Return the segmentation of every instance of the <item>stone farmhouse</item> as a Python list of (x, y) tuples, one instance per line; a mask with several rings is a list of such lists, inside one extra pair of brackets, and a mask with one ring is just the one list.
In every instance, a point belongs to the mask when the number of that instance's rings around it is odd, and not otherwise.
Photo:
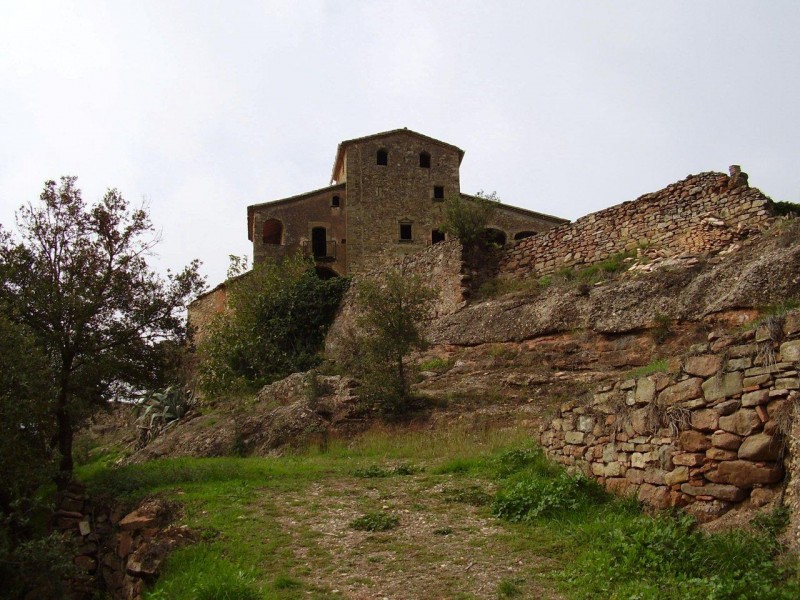
[[(444, 240), (447, 236), (439, 230), (444, 217), (443, 207), (445, 199), (457, 195), (470, 198), (460, 190), (460, 165), (465, 153), (461, 148), (407, 129), (399, 129), (340, 142), (336, 153), (329, 186), (291, 197), (247, 206), (248, 236), (253, 245), (253, 261), (260, 262), (267, 258), (276, 259), (299, 252), (313, 257), (321, 276), (350, 275), (369, 271), (396, 257), (413, 253)], [(500, 244), (530, 236), (567, 222), (560, 218), (501, 203), (496, 211), (487, 233)]]

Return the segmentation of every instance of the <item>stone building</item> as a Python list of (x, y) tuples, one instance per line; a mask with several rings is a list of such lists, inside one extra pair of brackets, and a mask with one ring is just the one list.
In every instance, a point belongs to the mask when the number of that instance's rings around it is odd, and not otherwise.
[[(461, 193), (459, 168), (465, 152), (455, 146), (406, 129), (400, 129), (340, 142), (335, 156), (330, 186), (291, 197), (248, 206), (247, 211), (248, 236), (253, 245), (253, 261), (260, 262), (267, 258), (279, 259), (291, 253), (301, 252), (314, 257), (318, 272), (323, 275), (345, 275), (368, 271), (397, 256), (416, 252), (447, 237), (439, 229), (444, 217), (443, 208), (444, 200), (455, 195), (469, 196)], [(526, 237), (565, 223), (563, 219), (501, 203), (495, 212), (490, 227), (492, 237), (501, 243)]]

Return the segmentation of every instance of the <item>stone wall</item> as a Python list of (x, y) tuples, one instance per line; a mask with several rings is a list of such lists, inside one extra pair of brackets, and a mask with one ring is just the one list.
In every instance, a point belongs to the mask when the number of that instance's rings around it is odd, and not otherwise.
[(455, 240), (449, 240), (429, 247), (421, 252), (392, 260), (381, 267), (357, 277), (345, 296), (340, 309), (326, 337), (326, 355), (331, 358), (343, 351), (347, 336), (351, 335), (356, 321), (357, 308), (355, 301), (359, 279), (379, 279), (391, 270), (400, 270), (406, 277), (417, 276), (427, 286), (438, 290), (438, 297), (433, 306), (431, 317), (439, 317), (453, 313), (461, 309), (465, 304), (470, 280), (474, 278), (472, 270), (468, 268), (464, 260), (463, 247)]
[(661, 373), (617, 382), (599, 389), (585, 404), (574, 401), (562, 405), (557, 417), (542, 431), (541, 442), (549, 455), (562, 464), (578, 467), (599, 480), (608, 490), (620, 494), (637, 494), (641, 501), (658, 508), (684, 506), (701, 521), (714, 519), (745, 500), (754, 507), (768, 503), (779, 493), (784, 477), (784, 459), (791, 426), (791, 415), (798, 403), (800, 348), (800, 313), (790, 313), (785, 319), (771, 318), (761, 327), (736, 334), (711, 332), (707, 343), (694, 346), (672, 375)]
[(676, 252), (704, 253), (722, 249), (751, 229), (762, 229), (770, 220), (770, 199), (755, 188), (748, 187), (746, 176), (733, 165), (730, 176), (714, 172), (692, 175), (661, 190), (583, 217), (573, 223), (563, 225), (520, 241), (508, 250), (499, 265), (500, 277), (519, 278), (550, 273), (560, 268), (597, 263), (614, 254), (646, 245)]

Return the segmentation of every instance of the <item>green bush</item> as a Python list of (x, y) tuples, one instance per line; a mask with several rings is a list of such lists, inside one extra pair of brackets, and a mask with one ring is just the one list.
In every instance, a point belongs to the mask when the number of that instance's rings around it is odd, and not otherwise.
[(263, 262), (244, 274), (238, 273), (242, 265), (236, 264), (228, 283), (229, 310), (217, 316), (209, 326), (209, 333), (198, 346), (200, 386), (209, 395), (223, 395), (242, 390), (255, 389), (284, 377), (292, 372), (305, 371), (318, 364), (321, 344), (350, 281), (345, 278), (319, 279), (311, 262), (300, 258), (291, 258), (279, 263)]
[(493, 504), (493, 515), (511, 522), (522, 522), (531, 521), (541, 517), (551, 517), (567, 511), (573, 511), (605, 499), (605, 494), (596, 482), (582, 475), (572, 475), (562, 473), (553, 478), (548, 478), (531, 475), (526, 476), (498, 492)]

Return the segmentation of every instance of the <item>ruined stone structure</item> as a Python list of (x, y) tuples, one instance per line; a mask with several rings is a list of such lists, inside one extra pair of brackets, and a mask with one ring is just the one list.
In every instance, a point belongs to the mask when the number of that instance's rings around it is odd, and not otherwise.
[[(369, 271), (393, 258), (417, 252), (446, 238), (439, 228), (443, 221), (443, 204), (445, 199), (461, 194), (459, 168), (465, 152), (452, 145), (406, 129), (400, 129), (345, 141), (339, 144), (332, 172), (331, 186), (292, 197), (249, 206), (247, 210), (248, 237), (252, 241), (254, 263), (269, 258), (277, 259), (299, 251), (314, 257), (318, 269), (321, 273), (344, 275)], [(566, 222), (566, 220), (516, 207), (500, 204), (489, 226), (497, 241), (504, 242), (536, 234)]]
[(572, 223), (561, 225), (542, 234), (525, 239), (509, 249), (500, 266), (500, 277), (516, 278), (551, 273), (560, 268), (598, 263), (613, 254), (646, 246), (652, 246), (675, 253), (688, 252), (700, 254), (720, 250), (752, 229), (760, 229), (769, 223), (771, 216), (771, 200), (757, 189), (748, 187), (747, 177), (736, 164), (730, 167), (730, 177), (718, 172), (707, 172), (690, 176), (663, 189), (583, 217)]

